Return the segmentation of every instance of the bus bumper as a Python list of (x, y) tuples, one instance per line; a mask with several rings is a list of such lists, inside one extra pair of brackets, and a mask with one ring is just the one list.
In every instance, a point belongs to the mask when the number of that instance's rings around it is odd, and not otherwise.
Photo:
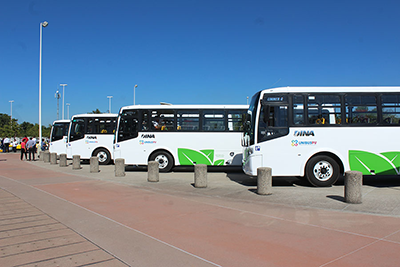
[(246, 160), (243, 164), (243, 170), (245, 173), (246, 174), (252, 176), (257, 176), (257, 168), (262, 167), (262, 155), (260, 154), (251, 154), (253, 155), (249, 155)]

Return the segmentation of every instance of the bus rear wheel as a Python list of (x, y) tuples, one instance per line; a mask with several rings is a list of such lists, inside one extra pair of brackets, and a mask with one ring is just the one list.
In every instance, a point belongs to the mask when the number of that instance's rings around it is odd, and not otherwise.
[(159, 151), (155, 152), (150, 156), (149, 161), (154, 161), (158, 162), (159, 166), (159, 171), (162, 172), (168, 172), (172, 169), (173, 165), (174, 165), (172, 156), (167, 152), (165, 151)]
[(328, 156), (321, 155), (313, 157), (309, 160), (306, 166), (306, 176), (309, 182), (313, 185), (317, 187), (327, 187), (331, 186), (338, 180), (339, 176), (340, 169), (338, 164), (335, 160)]
[(111, 161), (111, 156), (108, 150), (106, 149), (100, 148), (96, 150), (95, 150), (93, 154), (93, 155), (98, 157), (99, 163), (101, 165), (108, 165)]

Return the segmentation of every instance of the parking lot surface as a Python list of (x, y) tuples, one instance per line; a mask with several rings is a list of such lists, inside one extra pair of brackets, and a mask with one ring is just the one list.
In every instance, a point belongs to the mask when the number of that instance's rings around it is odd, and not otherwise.
[[(40, 161), (30, 162), (20, 161), (17, 154), (0, 154), (0, 197), (0, 251), (16, 251), (0, 255), (0, 266), (66, 266), (85, 266), (93, 263), (99, 266), (313, 266), (398, 266), (400, 259), (400, 179), (395, 177), (364, 177), (362, 204), (348, 204), (344, 202), (343, 180), (331, 188), (313, 188), (304, 181), (294, 178), (273, 177), (273, 195), (261, 196), (256, 194), (256, 180), (234, 169), (210, 169), (208, 175), (208, 188), (193, 187), (193, 172), (186, 168), (177, 168), (171, 173), (160, 174), (160, 182), (148, 183), (146, 170), (142, 168), (126, 167), (126, 177), (114, 177), (114, 165), (100, 166), (100, 173), (89, 173), (90, 165), (82, 164), (81, 170), (72, 170), (72, 166), (61, 167)], [(91, 262), (70, 260), (73, 254), (87, 260), (86, 254), (93, 251), (100, 255), (97, 261), (94, 255)], [(55, 245), (33, 244), (28, 237), (33, 234)], [(69, 255), (53, 253), (58, 247), (67, 246), (74, 244)], [(19, 231), (21, 239), (11, 242), (14, 232)], [(65, 231), (64, 235), (54, 237), (49, 234), (55, 231)], [(9, 217), (11, 211), (16, 213), (17, 218)], [(58, 265), (48, 265), (51, 260)], [(62, 227), (55, 230), (46, 227)]]

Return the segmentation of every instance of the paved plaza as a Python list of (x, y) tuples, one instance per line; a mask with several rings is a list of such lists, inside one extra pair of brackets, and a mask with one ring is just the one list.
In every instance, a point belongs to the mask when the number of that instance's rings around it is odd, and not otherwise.
[(177, 168), (171, 173), (160, 174), (160, 182), (148, 183), (146, 168), (126, 167), (126, 177), (114, 177), (114, 165), (100, 166), (100, 173), (90, 173), (88, 164), (82, 163), (80, 170), (73, 170), (71, 165), (64, 167), (40, 161), (28, 162), (19, 160), (19, 154), (0, 154), (0, 266), (398, 266), (400, 259), (400, 179), (396, 177), (364, 177), (363, 204), (348, 204), (344, 202), (343, 179), (331, 188), (313, 188), (304, 181), (294, 178), (273, 177), (273, 195), (261, 196), (256, 194), (256, 180), (234, 169), (209, 169), (207, 188), (194, 188), (193, 183), (193, 170), (189, 168)]

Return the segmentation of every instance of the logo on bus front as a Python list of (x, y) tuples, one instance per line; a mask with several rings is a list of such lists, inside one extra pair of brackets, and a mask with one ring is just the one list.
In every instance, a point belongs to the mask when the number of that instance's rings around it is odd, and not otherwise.
[(294, 132), (294, 136), (315, 136), (314, 131), (310, 130), (312, 131), (296, 131)]
[(142, 133), (141, 138), (155, 138), (155, 134), (143, 134)]
[(151, 141), (143, 140), (139, 140), (139, 144), (141, 145), (150, 144), (155, 144), (158, 142), (156, 141)]
[(303, 145), (310, 146), (317, 145), (317, 141), (306, 141), (292, 140), (291, 142), (291, 146), (297, 147), (298, 146), (305, 146)]

